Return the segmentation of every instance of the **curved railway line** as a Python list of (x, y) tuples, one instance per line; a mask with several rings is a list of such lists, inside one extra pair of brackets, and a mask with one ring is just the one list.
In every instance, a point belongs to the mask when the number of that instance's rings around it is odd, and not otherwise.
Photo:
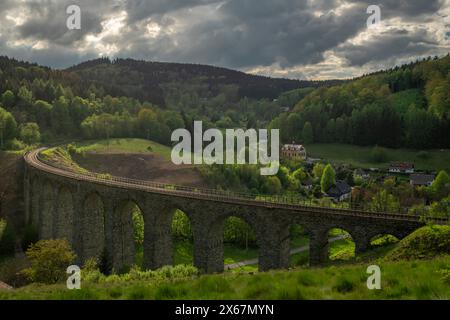
[[(354, 209), (318, 206), (310, 203), (289, 197), (273, 197), (259, 196), (243, 193), (229, 192), (212, 189), (202, 189), (184, 186), (179, 186), (154, 182), (111, 176), (106, 177), (95, 173), (78, 173), (48, 163), (41, 160), (39, 154), (47, 148), (42, 148), (25, 153), (24, 158), (28, 165), (47, 173), (73, 179), (117, 188), (138, 190), (156, 194), (162, 194), (171, 196), (221, 202), (242, 205), (261, 206), (261, 207), (290, 210), (295, 211), (306, 211), (317, 213), (362, 217), (366, 217), (399, 221), (420, 222), (420, 217), (400, 213), (378, 212), (360, 209)], [(444, 224), (448, 223), (448, 219), (442, 218), (433, 218), (434, 222), (440, 224)]]

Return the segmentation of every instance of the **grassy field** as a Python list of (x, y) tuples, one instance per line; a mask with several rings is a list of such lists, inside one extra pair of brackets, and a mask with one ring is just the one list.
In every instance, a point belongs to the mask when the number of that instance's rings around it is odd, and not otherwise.
[(443, 256), (432, 260), (392, 262), (376, 261), (381, 269), (381, 290), (368, 290), (366, 284), (368, 276), (366, 264), (347, 265), (338, 267), (334, 266), (317, 269), (297, 269), (289, 271), (277, 271), (253, 274), (243, 273), (227, 273), (219, 275), (206, 275), (202, 276), (188, 275), (178, 278), (166, 269), (164, 279), (154, 277), (144, 280), (138, 276), (116, 277), (84, 282), (81, 290), (67, 290), (64, 285), (33, 285), (11, 291), (0, 291), (0, 299), (188, 299), (349, 299), (450, 299), (450, 290), (449, 279), (450, 267), (450, 256)]
[(388, 168), (390, 162), (395, 161), (402, 161), (413, 162), (418, 170), (427, 170), (434, 171), (445, 170), (450, 172), (450, 150), (430, 150), (426, 151), (429, 157), (425, 159), (418, 156), (420, 150), (394, 149), (385, 149), (387, 153), (387, 158), (386, 162), (380, 163), (375, 163), (371, 158), (372, 147), (363, 147), (341, 144), (311, 144), (306, 146), (308, 157), (319, 158), (335, 163), (344, 163), (349, 164), (355, 167), (368, 168), (377, 168), (384, 169)]
[(162, 145), (158, 143), (149, 140), (129, 138), (130, 139), (120, 139), (100, 140), (79, 142), (74, 144), (79, 152), (87, 152), (110, 153), (152, 153), (156, 154), (161, 155), (169, 159), (171, 155), (171, 151), (170, 147)]

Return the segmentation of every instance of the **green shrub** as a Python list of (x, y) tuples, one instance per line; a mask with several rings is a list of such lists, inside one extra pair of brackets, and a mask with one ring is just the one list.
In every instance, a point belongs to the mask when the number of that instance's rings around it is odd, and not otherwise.
[(397, 246), (385, 256), (387, 260), (410, 260), (432, 258), (441, 254), (450, 254), (450, 226), (426, 226), (417, 230), (399, 242)]
[(383, 148), (376, 146), (372, 149), (371, 154), (371, 160), (376, 163), (382, 163), (387, 161), (388, 159), (388, 155), (387, 151)]
[(343, 277), (339, 277), (341, 278), (338, 278), (336, 283), (333, 289), (340, 293), (347, 293), (353, 291), (354, 287), (354, 285), (352, 281), (347, 278)]
[(66, 239), (58, 239), (56, 240), (41, 240), (34, 244), (26, 251), (26, 255), (31, 263), (31, 267), (24, 270), (24, 274), (32, 281), (41, 283), (52, 284), (57, 283), (63, 280), (67, 277), (66, 273), (67, 267), (71, 265), (75, 260), (76, 256)]

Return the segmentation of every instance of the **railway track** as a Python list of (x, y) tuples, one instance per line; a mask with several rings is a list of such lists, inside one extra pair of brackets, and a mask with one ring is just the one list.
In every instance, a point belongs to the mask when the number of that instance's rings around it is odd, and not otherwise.
[[(187, 198), (206, 200), (240, 205), (255, 206), (268, 208), (298, 211), (306, 211), (321, 214), (329, 214), (392, 220), (410, 221), (419, 222), (420, 218), (415, 216), (397, 213), (366, 211), (366, 210), (318, 206), (290, 197), (272, 197), (224, 191), (212, 189), (202, 189), (184, 186), (179, 186), (154, 182), (110, 176), (106, 176), (93, 173), (79, 173), (73, 172), (61, 167), (42, 161), (39, 157), (39, 153), (46, 149), (45, 147), (25, 153), (24, 159), (28, 165), (38, 170), (51, 174), (76, 180), (118, 188), (137, 190), (152, 193)], [(435, 218), (434, 222), (438, 224), (447, 224), (449, 219)]]

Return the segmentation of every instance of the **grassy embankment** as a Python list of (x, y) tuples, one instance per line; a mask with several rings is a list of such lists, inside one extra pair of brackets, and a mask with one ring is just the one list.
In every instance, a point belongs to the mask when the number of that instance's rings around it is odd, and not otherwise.
[[(323, 268), (299, 269), (261, 273), (229, 273), (214, 275), (198, 275), (194, 267), (179, 266), (172, 268), (166, 267), (159, 270), (142, 272), (136, 269), (127, 274), (121, 275), (104, 276), (94, 270), (82, 271), (83, 281), (81, 290), (67, 290), (63, 284), (53, 285), (41, 285), (35, 284), (12, 291), (0, 290), (0, 299), (450, 299), (450, 226), (427, 226), (416, 231), (398, 243), (386, 254), (385, 249), (381, 252), (370, 252), (357, 263), (339, 266), (330, 266)], [(366, 284), (368, 276), (367, 265), (375, 264), (381, 267), (381, 290), (368, 290)]]
[(169, 160), (171, 156), (171, 151), (170, 147), (162, 145), (158, 143), (149, 140), (129, 138), (130, 139), (121, 139), (99, 140), (92, 141), (78, 142), (74, 144), (76, 147), (78, 152), (110, 153), (152, 153), (163, 156)]
[(450, 256), (444, 256), (432, 260), (420, 261), (377, 262), (382, 271), (381, 290), (368, 290), (366, 284), (367, 279), (366, 264), (347, 265), (338, 267), (334, 266), (318, 269), (301, 269), (252, 274), (241, 273), (198, 276), (190, 274), (173, 277), (167, 270), (167, 275), (162, 278), (137, 274), (125, 277), (112, 276), (105, 279), (99, 278), (84, 282), (81, 290), (67, 290), (64, 285), (45, 286), (36, 284), (12, 291), (0, 291), (0, 299), (450, 299), (450, 288), (449, 277), (450, 269)]

